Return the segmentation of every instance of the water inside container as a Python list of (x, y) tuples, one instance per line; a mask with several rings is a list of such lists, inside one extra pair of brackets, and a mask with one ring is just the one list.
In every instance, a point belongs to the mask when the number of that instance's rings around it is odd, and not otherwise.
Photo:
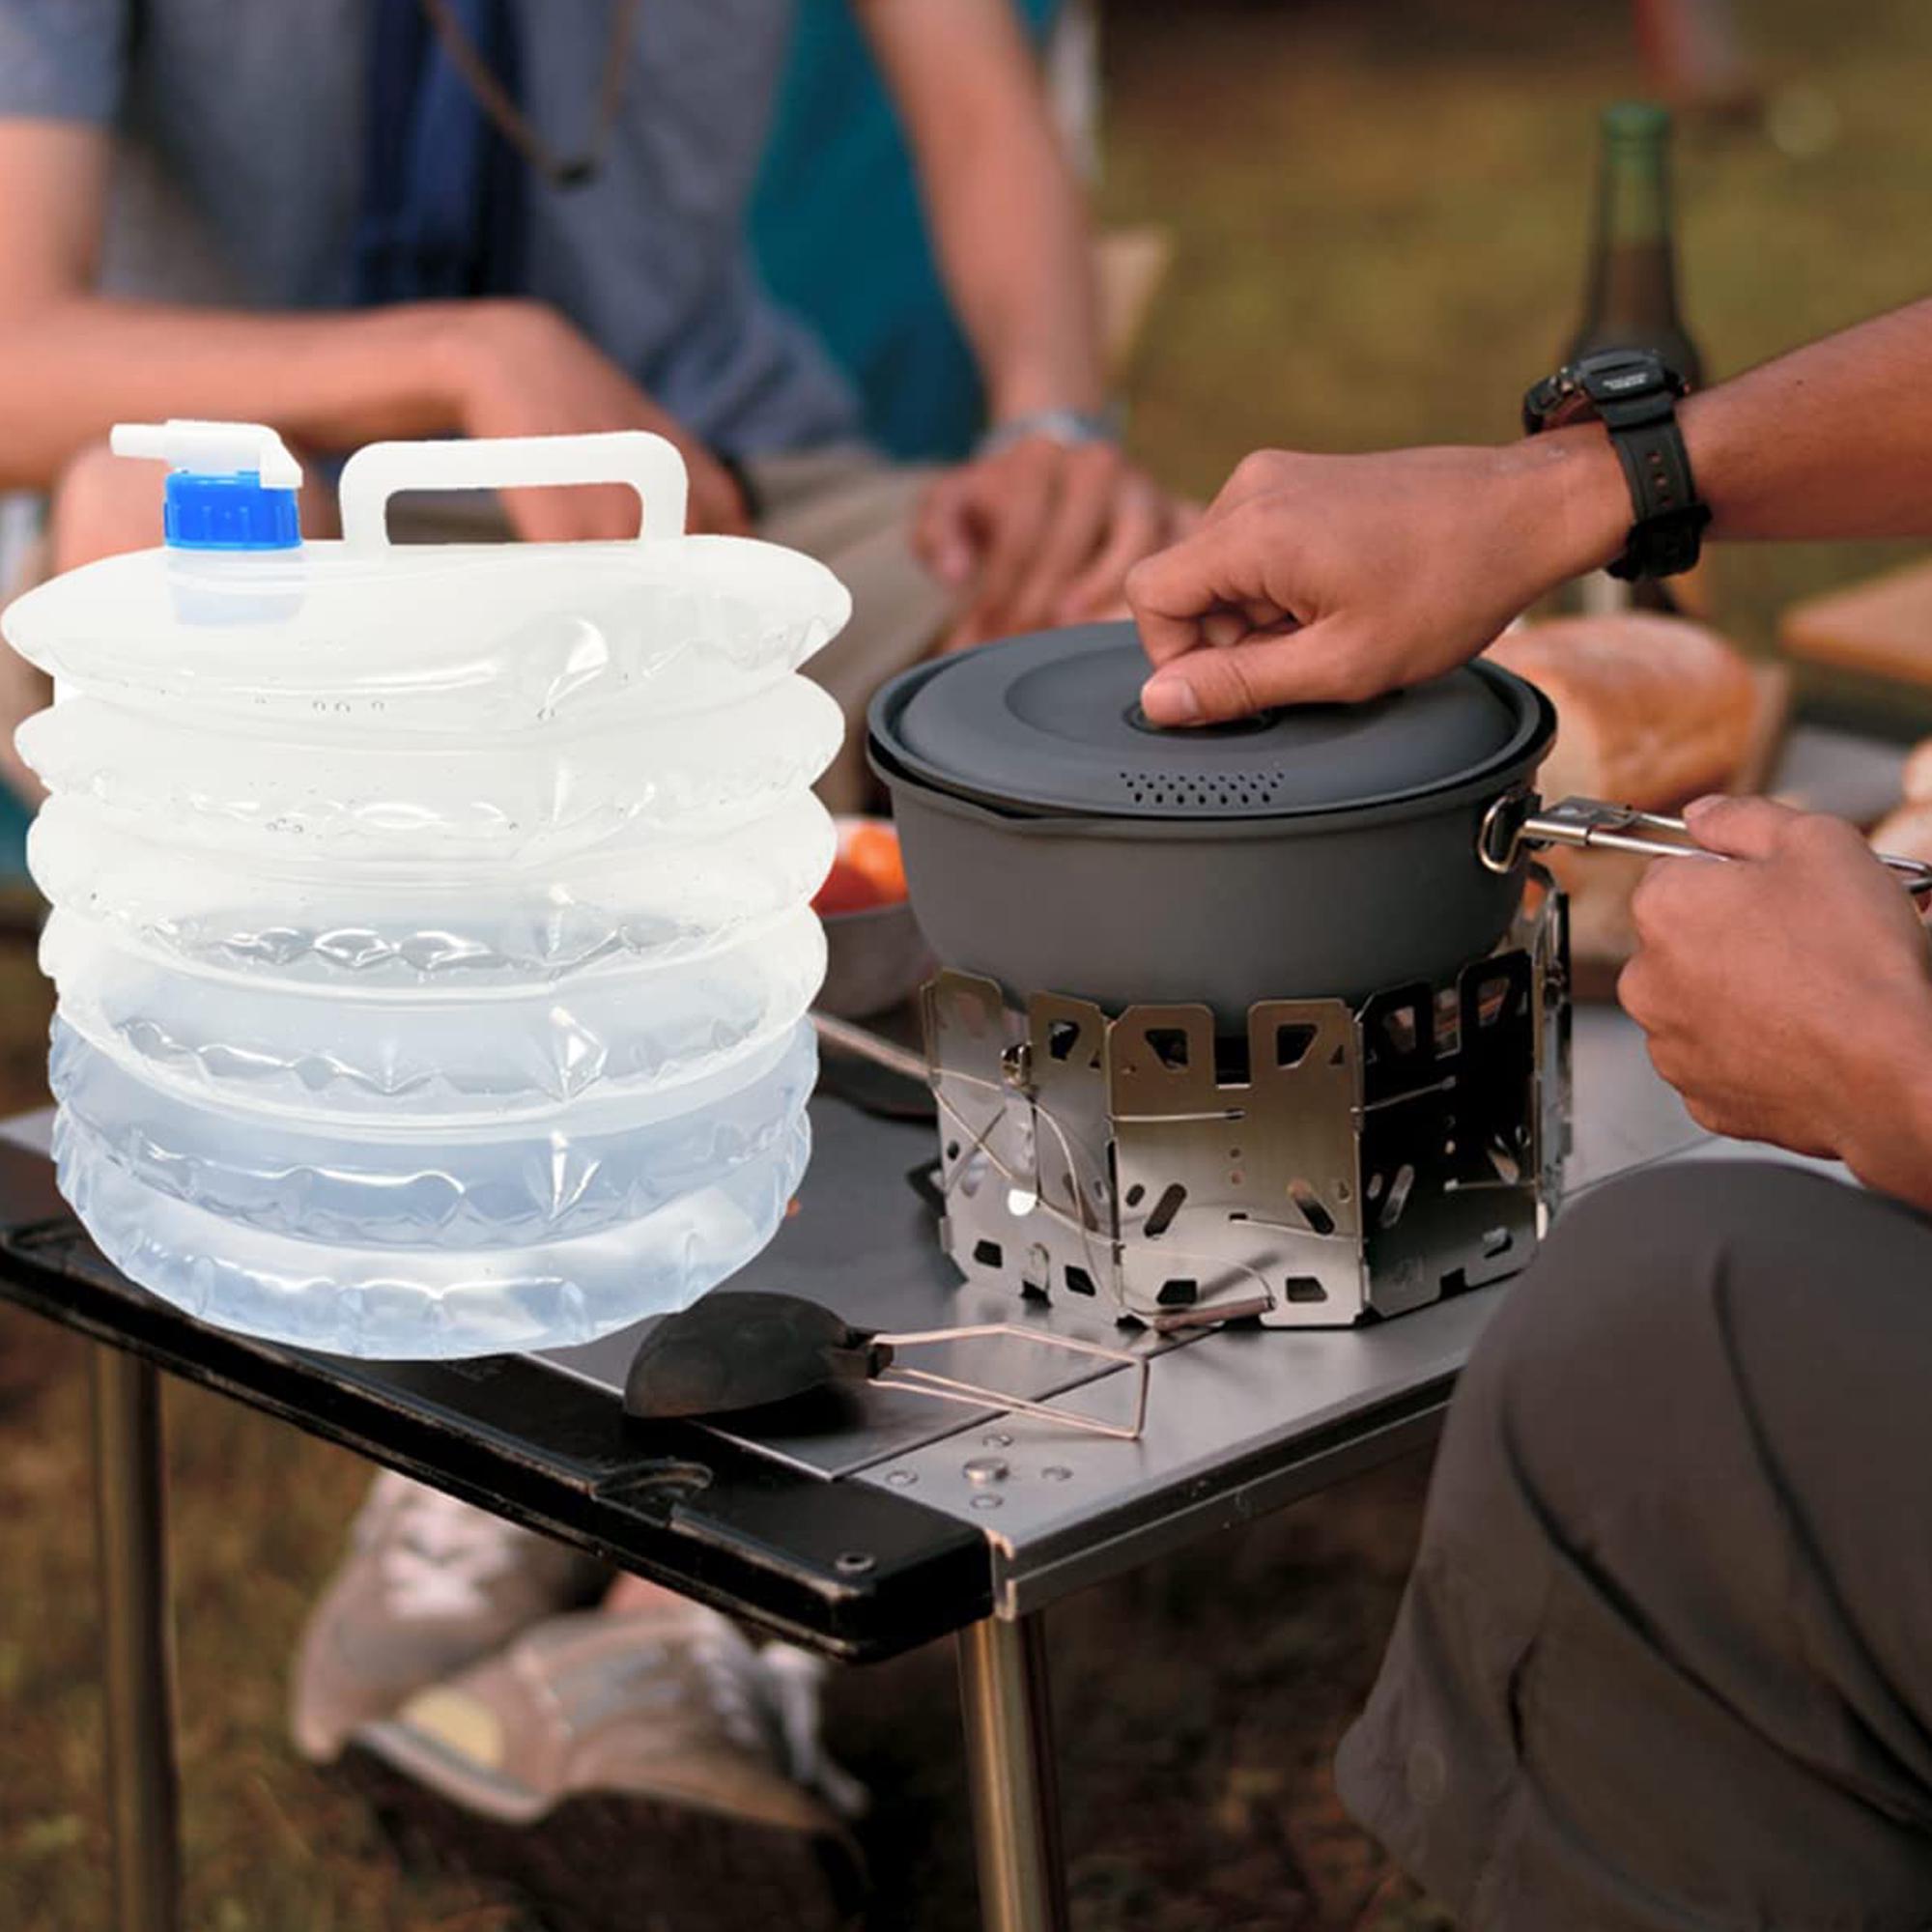
[[(34, 875), (53, 904), (42, 954), (60, 995), (51, 1060), (59, 1184), (105, 1254), (134, 1280), (214, 1323), (314, 1348), (388, 1356), (454, 1355), (577, 1341), (696, 1298), (769, 1240), (803, 1172), (815, 1057), (807, 1011), (824, 972), (824, 938), (809, 903), (833, 853), (833, 828), (809, 789), (839, 744), (838, 706), (798, 671), (848, 614), (843, 587), (812, 561), (752, 540), (684, 537), (682, 460), (646, 435), (373, 446), (343, 470), (343, 541), (299, 542), (287, 452), (255, 426), (187, 424), (122, 440), (170, 461), (170, 547), (91, 564), (16, 601), (3, 620), (10, 642), (56, 677), (63, 700), (22, 728), (20, 748), (53, 792), (29, 845)], [(619, 481), (639, 491), (643, 531), (629, 543), (390, 548), (384, 514), (393, 490)]]

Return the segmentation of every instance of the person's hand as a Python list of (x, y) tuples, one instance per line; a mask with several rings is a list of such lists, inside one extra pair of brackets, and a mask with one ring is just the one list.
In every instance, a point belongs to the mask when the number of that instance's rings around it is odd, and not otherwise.
[(1835, 818), (1800, 812), (1766, 799), (1701, 800), (1685, 813), (1696, 841), (1733, 863), (1664, 859), (1650, 867), (1632, 900), (1639, 950), (1621, 975), (1618, 997), (1645, 1032), (1656, 1069), (1683, 1095), (1692, 1119), (1712, 1132), (1843, 1159), (1869, 1183), (1911, 1198), (1932, 1185), (1917, 1125), (1925, 1104), (1916, 1096), (1932, 1062), (1932, 950), (1910, 896), (1851, 826)]
[[(737, 483), (715, 457), (643, 393), (633, 381), (556, 312), (541, 303), (512, 300), (472, 303), (462, 310), (455, 359), (457, 411), (461, 432), (475, 438), (568, 434), (641, 429), (661, 434), (679, 447), (690, 472), (689, 528), (696, 531), (743, 535), (751, 526)], [(532, 540), (619, 539), (637, 534), (639, 525), (638, 497), (626, 487), (589, 487), (502, 492), (505, 508), (519, 536)]]
[(952, 650), (1004, 635), (1090, 620), (1119, 610), (1128, 569), (1177, 534), (1179, 513), (1171, 498), (1107, 440), (1066, 445), (1037, 435), (945, 472), (927, 489), (915, 518), (914, 548), (936, 577), (959, 595), (958, 614), (942, 649)]
[(1600, 429), (1558, 432), (1504, 448), (1454, 447), (1339, 457), (1265, 451), (1244, 459), (1191, 535), (1131, 571), (1126, 594), (1153, 666), (1142, 701), (1150, 719), (1168, 725), (1220, 722), (1284, 703), (1361, 700), (1439, 674), (1475, 655), (1542, 592), (1614, 554), (1630, 523), (1629, 499), (1614, 454)]

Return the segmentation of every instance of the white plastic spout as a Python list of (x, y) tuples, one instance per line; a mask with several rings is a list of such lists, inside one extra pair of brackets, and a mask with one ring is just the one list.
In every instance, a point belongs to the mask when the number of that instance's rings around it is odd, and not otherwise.
[(119, 456), (163, 461), (173, 470), (208, 475), (258, 474), (263, 489), (298, 490), (302, 479), (301, 468), (273, 429), (264, 424), (172, 418), (163, 424), (116, 424), (110, 432), (110, 449)]

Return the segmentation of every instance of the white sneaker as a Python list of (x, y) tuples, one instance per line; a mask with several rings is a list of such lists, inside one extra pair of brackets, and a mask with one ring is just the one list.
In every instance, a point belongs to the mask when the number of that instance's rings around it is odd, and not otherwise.
[(863, 1864), (843, 1822), (865, 1804), (864, 1788), (826, 1758), (818, 1740), (820, 1662), (784, 1645), (756, 1648), (724, 1617), (695, 1604), (668, 1598), (649, 1608), (556, 1616), (524, 1633), (494, 1656), (411, 1696), (394, 1717), (358, 1726), (347, 1761), (355, 1779), (408, 1843), (444, 1866), (513, 1882), (562, 1922), (593, 1932), (620, 1932), (639, 1924), (784, 1927), (786, 1932), (831, 1932), (849, 1923), (863, 1891)]
[(602, 1566), (567, 1547), (392, 1472), (380, 1472), (351, 1532), (351, 1550), (311, 1613), (298, 1650), (289, 1717), (296, 1747), (312, 1762), (331, 1762), (356, 1725), (390, 1715), (413, 1692), (501, 1648), (514, 1634), (553, 1614), (591, 1601), (609, 1577)]

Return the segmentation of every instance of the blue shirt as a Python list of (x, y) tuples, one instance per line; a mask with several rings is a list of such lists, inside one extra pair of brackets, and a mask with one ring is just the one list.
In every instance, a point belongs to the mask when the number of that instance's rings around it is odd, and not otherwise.
[[(121, 133), (102, 284), (118, 294), (273, 309), (327, 310), (351, 300), (369, 16), (363, 0), (0, 0), (0, 116), (80, 120)], [(554, 304), (665, 408), (708, 442), (740, 453), (809, 447), (855, 435), (858, 410), (849, 384), (806, 326), (771, 301), (752, 266), (746, 213), (788, 42), (792, 0), (648, 0), (624, 59), (624, 92), (603, 169), (592, 183), (561, 190), (526, 174), (526, 294)], [(522, 103), (554, 153), (580, 154), (591, 141), (611, 17), (608, 0), (515, 0), (522, 28)]]

